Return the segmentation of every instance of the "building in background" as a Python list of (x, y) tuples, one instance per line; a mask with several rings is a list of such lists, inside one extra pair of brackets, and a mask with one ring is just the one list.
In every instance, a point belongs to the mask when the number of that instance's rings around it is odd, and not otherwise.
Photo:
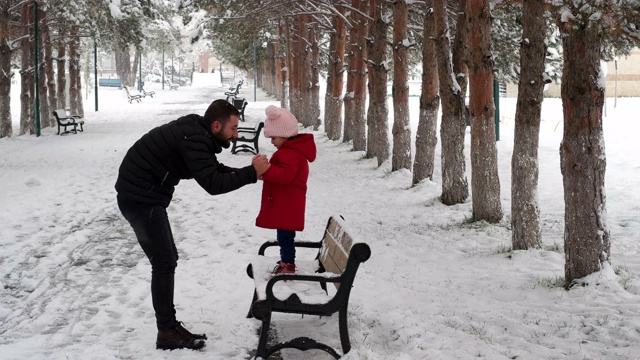
[[(605, 73), (605, 96), (610, 98), (615, 97), (640, 97), (640, 48), (635, 48), (629, 56), (621, 57), (606, 63), (606, 67), (602, 69)], [(561, 97), (561, 88), (560, 83), (551, 83), (545, 88), (544, 97)], [(517, 84), (511, 83), (507, 85), (507, 97), (517, 97)]]

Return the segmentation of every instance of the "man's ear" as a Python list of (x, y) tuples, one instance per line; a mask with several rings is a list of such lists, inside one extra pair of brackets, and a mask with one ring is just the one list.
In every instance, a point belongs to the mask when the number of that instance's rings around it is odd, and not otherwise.
[(221, 130), (222, 126), (220, 122), (216, 120), (211, 125), (211, 129), (214, 133), (218, 133)]

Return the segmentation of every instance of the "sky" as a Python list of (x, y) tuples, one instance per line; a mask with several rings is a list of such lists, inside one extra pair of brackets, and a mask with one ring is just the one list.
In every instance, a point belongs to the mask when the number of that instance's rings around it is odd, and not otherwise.
[[(344, 360), (503, 359), (640, 359), (640, 195), (637, 191), (640, 165), (636, 98), (607, 99), (604, 127), (607, 162), (606, 183), (608, 225), (611, 233), (611, 265), (585, 279), (590, 285), (564, 291), (564, 207), (559, 148), (562, 137), (562, 107), (560, 99), (547, 98), (543, 101), (539, 156), (539, 193), (543, 250), (510, 251), (510, 168), (516, 99), (500, 98), (500, 139), (497, 144), (503, 220), (496, 224), (470, 222), (472, 202), (446, 207), (437, 200), (441, 192), (440, 147), (438, 143), (434, 179), (412, 187), (410, 171), (392, 171), (389, 160), (379, 168), (375, 159), (364, 159), (364, 152), (352, 152), (350, 144), (327, 139), (322, 130), (300, 129), (314, 135), (318, 150), (317, 160), (310, 164), (305, 231), (298, 233), (297, 240), (319, 241), (329, 216), (340, 214), (355, 238), (370, 245), (372, 257), (359, 268), (351, 294), (348, 319), (352, 348)], [(99, 111), (95, 112), (92, 93), (85, 101), (85, 132), (56, 136), (56, 129), (45, 128), (40, 137), (29, 135), (0, 139), (0, 359), (248, 359), (257, 345), (260, 322), (246, 318), (253, 292), (253, 282), (244, 271), (264, 241), (275, 239), (275, 231), (255, 227), (262, 184), (252, 184), (227, 194), (211, 197), (192, 180), (179, 183), (168, 213), (180, 259), (176, 271), (175, 301), (178, 319), (193, 331), (209, 335), (204, 350), (156, 351), (156, 330), (150, 295), (150, 266), (128, 224), (118, 211), (114, 186), (120, 162), (128, 148), (149, 129), (190, 113), (203, 114), (210, 102), (225, 95), (217, 74), (195, 74), (193, 85), (172, 91), (150, 82), (144, 87), (157, 95), (129, 105), (122, 89), (99, 88)], [(296, 336), (310, 336), (341, 351), (336, 318), (275, 314), (271, 323), (277, 338), (283, 341)], [(253, 87), (243, 86), (240, 95), (247, 97), (246, 126), (265, 119), (265, 107), (280, 104), (258, 88), (255, 101)], [(217, 157), (225, 165), (240, 167), (250, 164), (251, 154), (232, 155), (227, 149)], [(285, 359), (331, 359), (325, 352), (288, 350), (282, 353)], [(19, 107), (18, 86), (13, 86), (12, 107), (15, 134), (18, 130)], [(412, 135), (417, 128), (419, 97), (410, 97)], [(270, 157), (276, 149), (264, 138), (260, 143), (260, 151)], [(466, 130), (467, 179), (470, 183), (469, 134)], [(311, 260), (315, 254), (298, 251), (298, 260)], [(411, 94), (419, 94), (418, 83), (410, 83)]]

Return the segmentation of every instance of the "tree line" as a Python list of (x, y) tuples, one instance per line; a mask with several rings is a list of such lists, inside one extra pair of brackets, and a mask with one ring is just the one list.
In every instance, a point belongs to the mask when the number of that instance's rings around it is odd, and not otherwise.
[[(182, 41), (180, 31), (181, 23), (174, 21), (181, 14), (172, 4), (158, 0), (122, 0), (117, 3), (107, 0), (74, 1), (70, 0), (2, 0), (0, 4), (0, 138), (13, 136), (10, 101), (12, 80), (16, 73), (20, 73), (20, 123), (18, 135), (35, 134), (35, 97), (37, 91), (39, 96), (39, 115), (42, 127), (56, 126), (51, 114), (54, 109), (68, 109), (71, 113), (83, 116), (82, 85), (83, 74), (81, 66), (85, 67), (84, 85), (91, 88), (93, 79), (88, 73), (94, 64), (92, 54), (95, 46), (115, 57), (116, 73), (124, 86), (133, 86), (136, 81), (138, 62), (143, 51), (150, 52), (176, 48)], [(38, 84), (34, 83), (36, 70), (38, 70)], [(35, 34), (35, 19), (39, 33)]]
[[(239, 67), (250, 70), (248, 51), (255, 42), (261, 45), (260, 62), (257, 72), (259, 85), (273, 95), (306, 126), (318, 127), (322, 123), (328, 138), (351, 143), (354, 151), (365, 151), (367, 158), (376, 158), (379, 166), (390, 160), (393, 171), (404, 169), (412, 171), (414, 185), (434, 177), (435, 151), (439, 139), (441, 150), (441, 202), (447, 205), (463, 203), (471, 196), (473, 221), (502, 221), (495, 132), (494, 79), (518, 82), (512, 169), (511, 203), (512, 249), (541, 249), (540, 212), (537, 199), (539, 130), (544, 85), (554, 80), (561, 81), (564, 113), (564, 133), (560, 148), (565, 207), (565, 284), (568, 289), (580, 278), (600, 270), (610, 259), (610, 237), (606, 222), (606, 200), (604, 192), (605, 157), (602, 127), (602, 108), (604, 101), (604, 80), (599, 61), (628, 53), (638, 42), (639, 2), (610, 0), (597, 2), (580, 0), (550, 1), (430, 0), (420, 1), (398, 0), (308, 0), (304, 1), (266, 1), (204, 2), (210, 18), (201, 24), (216, 52)], [(422, 88), (414, 155), (412, 151), (408, 101), (408, 76), (411, 64), (422, 63)], [(471, 119), (471, 182), (466, 179), (464, 147), (466, 108)], [(320, 119), (319, 82), (323, 76), (327, 86), (324, 105), (324, 117)], [(389, 129), (387, 81), (392, 82), (393, 121)], [(436, 118), (441, 106), (442, 118)]]

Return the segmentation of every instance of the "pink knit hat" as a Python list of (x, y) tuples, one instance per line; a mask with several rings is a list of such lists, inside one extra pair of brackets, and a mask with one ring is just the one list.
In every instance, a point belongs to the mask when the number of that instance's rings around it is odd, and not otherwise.
[(266, 108), (265, 112), (267, 117), (265, 121), (264, 130), (264, 134), (266, 138), (279, 137), (287, 138), (295, 136), (298, 134), (298, 122), (294, 115), (285, 109), (271, 105)]

